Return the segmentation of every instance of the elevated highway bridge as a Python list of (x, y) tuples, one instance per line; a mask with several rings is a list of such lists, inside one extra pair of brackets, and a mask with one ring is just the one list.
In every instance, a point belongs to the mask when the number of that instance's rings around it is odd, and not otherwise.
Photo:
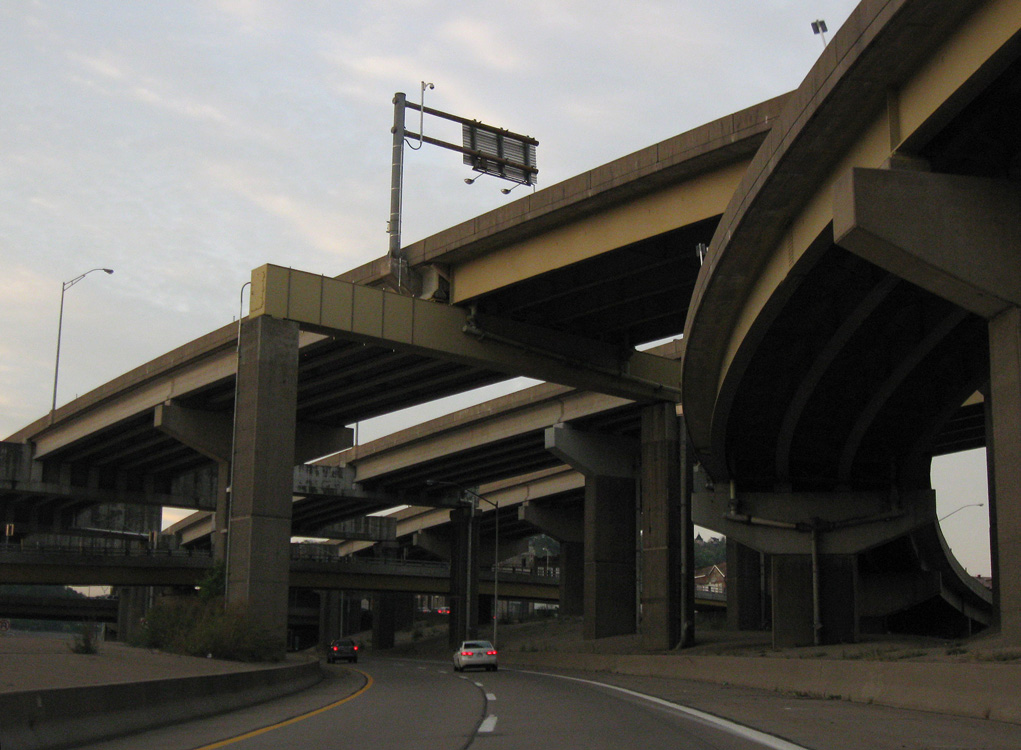
[[(0, 563), (5, 583), (38, 585), (192, 587), (200, 584), (213, 567), (214, 559), (208, 551), (194, 550), (119, 550), (87, 552), (66, 547), (19, 547), (0, 550)], [(449, 595), (450, 567), (449, 563), (413, 560), (338, 557), (335, 553), (311, 549), (306, 545), (294, 544), (290, 556), (290, 582), (295, 588)], [(499, 574), (501, 587), (506, 596), (519, 600), (557, 602), (558, 581), (555, 575), (517, 568), (501, 567)], [(480, 572), (481, 593), (492, 596), (494, 572), (490, 569)], [(0, 594), (0, 603), (7, 600)]]
[[(968, 623), (998, 627), (1006, 639), (1021, 642), (1021, 522), (1019, 323), (1019, 90), (1021, 7), (1009, 0), (888, 0), (860, 5), (833, 39), (798, 90), (650, 147), (404, 248), (398, 260), (416, 275), (417, 298), (400, 285), (389, 256), (334, 278), (267, 265), (254, 271), (251, 314), (79, 398), (7, 439), (0, 464), (0, 515), (15, 538), (81, 524), (85, 509), (112, 503), (193, 508), (212, 512), (212, 547), (230, 562), (229, 592), (278, 633), (283, 628), (290, 571), (281, 554), (292, 534), (328, 533), (335, 524), (394, 505), (412, 505), (397, 523), (445, 516), (448, 552), (455, 563), (498, 518), (509, 538), (545, 524), (576, 541), (586, 636), (594, 638), (635, 630), (636, 621), (649, 648), (668, 648), (691, 640), (690, 539), (693, 519), (733, 540), (728, 613), (743, 627), (771, 620), (778, 645), (853, 640), (863, 627), (929, 628), (955, 610)], [(928, 473), (932, 455), (983, 445), (990, 451), (994, 600), (956, 570), (938, 533)], [(550, 381), (537, 389), (370, 445), (351, 447), (352, 423), (517, 375)], [(528, 501), (480, 513), (428, 481), (456, 483), (484, 494), (572, 476), (573, 487)], [(342, 452), (320, 463), (336, 484), (297, 494), (294, 466)], [(471, 581), (452, 572), (468, 589), (454, 592), (456, 617), (470, 624)], [(423, 524), (417, 548), (436, 546)], [(676, 341), (652, 352), (636, 348), (669, 338)], [(898, 623), (869, 613), (902, 611)]]

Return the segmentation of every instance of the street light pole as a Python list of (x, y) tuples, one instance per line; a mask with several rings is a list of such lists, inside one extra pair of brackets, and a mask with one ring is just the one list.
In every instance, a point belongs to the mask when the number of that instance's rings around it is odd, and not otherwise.
[(89, 274), (96, 271), (103, 271), (107, 274), (112, 274), (114, 269), (102, 268), (94, 268), (68, 281), (62, 283), (60, 310), (58, 321), (58, 330), (55, 365), (54, 372), (54, 381), (51, 408), (51, 418), (55, 411), (57, 395), (57, 389), (62, 328), (62, 321), (64, 305), (64, 296), (67, 290), (83, 279)]

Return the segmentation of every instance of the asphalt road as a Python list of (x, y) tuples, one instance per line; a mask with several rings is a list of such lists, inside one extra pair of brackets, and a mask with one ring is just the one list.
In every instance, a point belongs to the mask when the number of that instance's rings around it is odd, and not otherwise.
[(297, 748), (358, 748), (400, 750), (483, 748), (490, 750), (545, 748), (599, 750), (628, 748), (686, 750), (798, 750), (799, 746), (654, 698), (590, 680), (511, 669), (489, 672), (455, 673), (447, 663), (366, 658), (352, 667), (323, 665), (329, 679), (298, 696), (223, 716), (88, 746), (88, 750), (123, 750), (152, 747), (168, 750), (213, 750), (220, 747), (242, 750)]

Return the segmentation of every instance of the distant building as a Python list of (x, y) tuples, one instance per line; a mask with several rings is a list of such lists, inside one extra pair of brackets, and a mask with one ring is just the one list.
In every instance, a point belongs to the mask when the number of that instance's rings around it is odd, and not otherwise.
[(696, 591), (726, 594), (726, 570), (727, 566), (725, 562), (698, 569), (695, 572), (695, 587)]

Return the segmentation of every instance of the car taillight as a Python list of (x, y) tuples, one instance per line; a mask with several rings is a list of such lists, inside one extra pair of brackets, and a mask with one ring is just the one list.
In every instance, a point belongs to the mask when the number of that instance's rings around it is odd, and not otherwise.
[(357, 651), (359, 647), (356, 644), (354, 647), (353, 645), (353, 650), (356, 651)]
[(487, 651), (487, 655), (495, 656), (497, 655), (497, 651), (495, 650), (489, 650), (491, 651)]
[(462, 651), (460, 655), (465, 656), (473, 656), (475, 652), (469, 651)]
[(340, 649), (336, 646), (334, 646), (331, 648), (335, 651), (337, 651)]

